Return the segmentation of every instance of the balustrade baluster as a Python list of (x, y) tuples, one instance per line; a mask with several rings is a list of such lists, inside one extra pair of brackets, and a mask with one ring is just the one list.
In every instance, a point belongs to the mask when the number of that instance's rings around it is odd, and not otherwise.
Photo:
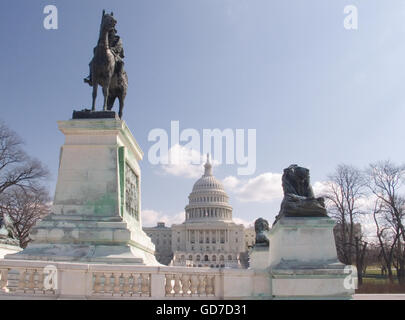
[(134, 287), (137, 294), (141, 295), (142, 293), (142, 278), (140, 274), (138, 272), (135, 276), (135, 278)]
[(137, 293), (136, 288), (135, 282), (135, 278), (133, 273), (131, 273), (128, 280), (129, 284), (129, 288), (128, 293), (130, 293), (131, 296), (136, 293)]
[(35, 269), (33, 275), (33, 288), (34, 292), (37, 292), (39, 287), (39, 277), (40, 277), (38, 269)]
[(174, 279), (174, 284), (173, 288), (174, 292), (174, 295), (176, 295), (180, 294), (181, 287), (180, 284), (180, 278), (179, 274), (175, 274)]
[(38, 291), (44, 293), (45, 293), (44, 282), (44, 276), (43, 269), (38, 271)]
[(123, 290), (122, 294), (125, 295), (129, 294), (130, 285), (129, 284), (129, 280), (130, 274), (123, 274), (123, 283), (122, 292)]
[(210, 295), (214, 293), (214, 276), (212, 275), (207, 275), (206, 280), (206, 285), (205, 290), (207, 295)]
[(186, 274), (183, 274), (181, 278), (182, 286), (182, 295), (185, 296), (189, 295), (190, 285), (190, 276)]
[(114, 288), (113, 290), (114, 294), (119, 294), (120, 292), (120, 274), (116, 273), (118, 274), (114, 274)]
[(200, 275), (199, 277), (198, 275), (198, 280), (199, 280), (198, 285), (197, 292), (198, 290), (198, 295), (200, 296), (204, 294), (205, 294), (205, 277), (204, 275)]
[(1, 287), (0, 289), (2, 290), (6, 290), (8, 281), (8, 269), (2, 269), (1, 272)]
[(28, 274), (28, 283), (27, 288), (29, 291), (33, 291), (34, 289), (35, 284), (34, 282), (34, 278), (35, 270), (33, 269), (29, 269), (27, 270)]
[(166, 295), (170, 295), (172, 290), (172, 275), (170, 274), (166, 274), (165, 277), (166, 281), (165, 286), (165, 293)]
[(100, 273), (93, 273), (93, 274), (95, 278), (94, 277), (94, 282), (93, 289), (95, 293), (100, 293), (101, 289), (101, 277)]
[(19, 272), (20, 272), (20, 276), (18, 284), (18, 290), (21, 291), (25, 291), (26, 285), (26, 270), (24, 269), (20, 269)]
[(103, 290), (105, 294), (112, 294), (113, 292), (113, 288), (111, 279), (112, 275), (113, 274), (106, 273), (104, 277), (105, 278), (104, 283), (104, 290)]
[(142, 274), (142, 281), (141, 294), (144, 295), (149, 295), (150, 293), (150, 282), (149, 280), (150, 278), (148, 274)]
[(190, 292), (191, 290), (190, 295), (192, 296), (196, 294), (197, 293), (199, 292), (197, 292), (198, 286), (198, 281), (199, 283), (198, 276), (196, 274), (192, 274), (194, 275), (191, 275), (191, 281)]

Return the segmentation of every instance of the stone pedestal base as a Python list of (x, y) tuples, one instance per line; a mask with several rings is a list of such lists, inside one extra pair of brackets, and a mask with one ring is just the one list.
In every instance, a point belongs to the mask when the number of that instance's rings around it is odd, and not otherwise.
[(351, 276), (351, 270), (338, 261), (333, 231), (334, 221), (328, 217), (308, 217), (302, 218), (282, 217), (268, 233), (270, 244), (269, 262), (272, 280), (272, 294), (275, 299), (286, 299), (297, 298), (301, 299), (310, 298), (334, 299), (338, 298), (349, 299), (355, 290), (348, 285), (353, 282), (346, 279)]
[(269, 267), (269, 247), (267, 246), (255, 246), (249, 250), (249, 267), (250, 269), (259, 270), (263, 270)]
[(21, 251), (23, 249), (16, 245), (6, 244), (0, 242), (0, 259), (3, 259), (5, 255), (17, 253)]
[(58, 122), (59, 128), (66, 137), (65, 142), (61, 149), (58, 177), (53, 205), (52, 213), (36, 225), (30, 235), (33, 240), (23, 252), (12, 255), (7, 255), (5, 259), (24, 260), (79, 261), (107, 263), (127, 263), (145, 265), (160, 265), (156, 260), (154, 254), (155, 247), (148, 236), (142, 231), (141, 210), (141, 171), (138, 162), (142, 159), (143, 153), (124, 121), (117, 119), (114, 112), (84, 112), (76, 112), (73, 120)]

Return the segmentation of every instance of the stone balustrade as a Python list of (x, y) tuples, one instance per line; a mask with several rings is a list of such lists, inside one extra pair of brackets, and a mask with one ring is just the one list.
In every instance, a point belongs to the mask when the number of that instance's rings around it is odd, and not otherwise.
[(215, 297), (215, 277), (218, 277), (220, 275), (213, 273), (203, 274), (196, 272), (193, 273), (188, 272), (182, 273), (165, 274), (165, 297)]
[[(227, 299), (240, 299), (256, 297), (267, 298), (271, 297), (269, 273), (262, 273), (247, 269), (224, 269), (153, 266), (119, 265), (105, 264), (70, 263), (38, 261), (0, 260), (0, 298), (46, 298), (50, 299), (67, 298), (90, 299)], [(47, 268), (56, 271), (53, 283), (49, 283)]]
[(23, 267), (11, 268), (13, 267), (3, 268), (3, 266), (0, 270), (0, 290), (4, 293), (8, 293), (14, 295), (27, 295), (48, 296), (52, 296), (56, 293), (54, 289), (45, 287), (44, 284), (45, 275), (42, 268)]
[(97, 296), (109, 296), (132, 297), (151, 297), (151, 290), (150, 285), (151, 275), (147, 273), (123, 272), (92, 272), (92, 295)]

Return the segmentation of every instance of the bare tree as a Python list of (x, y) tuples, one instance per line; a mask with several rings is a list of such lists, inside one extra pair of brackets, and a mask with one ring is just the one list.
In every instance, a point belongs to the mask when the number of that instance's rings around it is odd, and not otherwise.
[(15, 186), (26, 189), (35, 189), (41, 180), (48, 177), (48, 172), (39, 161), (30, 157), (23, 151), (22, 147), (23, 143), (16, 133), (8, 128), (4, 123), (0, 122), (0, 194), (7, 190), (9, 188)]
[(344, 264), (350, 265), (356, 263), (356, 244), (355, 237), (358, 237), (361, 231), (359, 230), (358, 217), (362, 212), (360, 209), (360, 203), (361, 199), (364, 195), (364, 178), (362, 172), (354, 167), (344, 164), (340, 164), (337, 168), (334, 174), (330, 175), (328, 181), (326, 190), (324, 195), (329, 213), (338, 222), (335, 231), (336, 245), (339, 258)]
[(0, 122), (0, 214), (7, 212), (13, 221), (18, 234), (21, 246), (25, 247), (28, 241), (28, 233), (39, 217), (47, 211), (46, 204), (49, 200), (48, 194), (41, 183), (48, 177), (48, 171), (39, 161), (28, 156), (22, 148), (23, 142), (16, 133), (7, 127), (4, 123)]
[(19, 188), (12, 188), (0, 195), (0, 212), (3, 214), (7, 213), (14, 223), (18, 239), (22, 248), (25, 248), (30, 241), (29, 234), (32, 228), (38, 220), (49, 214), (50, 209), (48, 192), (43, 188), (29, 189), (27, 190)]
[(389, 161), (382, 161), (370, 165), (367, 171), (368, 181), (368, 187), (376, 199), (375, 202), (373, 216), (377, 231), (377, 236), (381, 249), (381, 254), (385, 262), (390, 281), (393, 282), (392, 266), (397, 269), (397, 276), (400, 283), (405, 283), (405, 253), (404, 249), (405, 239), (404, 219), (405, 215), (405, 198), (400, 194), (405, 176), (405, 166), (398, 166)]

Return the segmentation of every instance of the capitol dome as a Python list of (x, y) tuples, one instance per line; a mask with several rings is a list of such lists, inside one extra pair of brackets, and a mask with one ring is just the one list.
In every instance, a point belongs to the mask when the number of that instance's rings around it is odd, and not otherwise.
[(214, 221), (228, 221), (232, 220), (232, 208), (229, 204), (229, 198), (224, 189), (222, 183), (213, 176), (212, 166), (209, 160), (209, 156), (207, 154), (207, 161), (204, 166), (205, 171), (202, 177), (194, 184), (193, 189), (189, 196), (189, 204), (185, 207), (186, 215), (186, 221), (189, 222)]

